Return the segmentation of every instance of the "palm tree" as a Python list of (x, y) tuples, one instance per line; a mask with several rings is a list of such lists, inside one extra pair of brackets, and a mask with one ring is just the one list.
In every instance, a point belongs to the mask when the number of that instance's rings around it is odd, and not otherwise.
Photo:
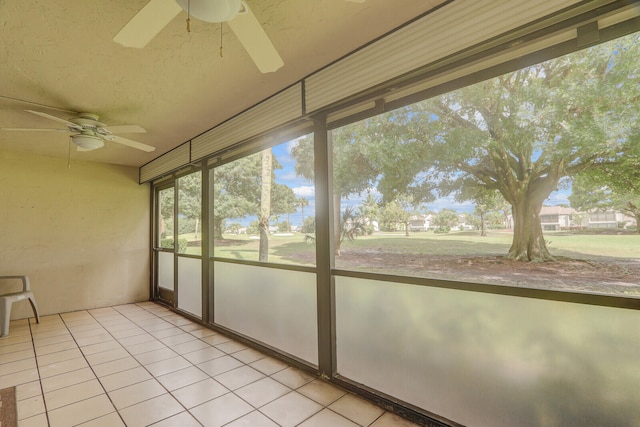
[(297, 200), (297, 203), (298, 205), (301, 209), (302, 217), (301, 224), (304, 224), (304, 207), (309, 206), (309, 200), (303, 197), (299, 197)]
[(271, 206), (271, 177), (273, 169), (273, 157), (271, 148), (262, 151), (261, 186), (261, 202), (259, 220), (259, 231), (260, 235), (259, 254), (259, 261), (264, 262), (268, 262), (268, 235)]

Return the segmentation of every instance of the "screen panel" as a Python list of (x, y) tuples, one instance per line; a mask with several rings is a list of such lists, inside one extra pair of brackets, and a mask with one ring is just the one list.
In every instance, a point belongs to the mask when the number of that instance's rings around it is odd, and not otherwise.
[(640, 424), (640, 370), (636, 367), (640, 356), (640, 311), (457, 290), (342, 277), (336, 277), (336, 322), (338, 374), (416, 406), (465, 425), (482, 426), (630, 426)]

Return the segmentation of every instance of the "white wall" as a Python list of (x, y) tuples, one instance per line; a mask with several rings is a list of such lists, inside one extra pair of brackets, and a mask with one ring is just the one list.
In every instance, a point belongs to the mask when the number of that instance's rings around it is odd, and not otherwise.
[[(0, 152), (0, 275), (29, 274), (41, 315), (99, 307), (149, 299), (149, 226), (150, 206), (148, 186), (137, 184), (137, 168), (73, 160), (68, 170), (66, 160), (15, 152)], [(30, 316), (30, 308), (27, 302), (15, 303), (11, 314), (14, 319)], [(0, 290), (9, 284), (0, 282)]]

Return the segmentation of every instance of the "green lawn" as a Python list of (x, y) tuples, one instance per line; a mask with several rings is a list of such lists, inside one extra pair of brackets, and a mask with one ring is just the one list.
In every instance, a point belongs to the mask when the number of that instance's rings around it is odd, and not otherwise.
[[(343, 242), (342, 249), (344, 253), (352, 253), (362, 251), (375, 251), (381, 253), (449, 256), (472, 256), (477, 255), (500, 256), (506, 254), (511, 244), (512, 238), (511, 234), (506, 232), (490, 232), (488, 236), (482, 238), (478, 232), (455, 232), (444, 234), (435, 234), (431, 232), (416, 232), (407, 237), (402, 233), (379, 233), (369, 236), (362, 236), (352, 241)], [(640, 259), (640, 234), (603, 234), (555, 232), (545, 232), (545, 237), (552, 255), (562, 257), (581, 259), (617, 258), (628, 259)], [(302, 233), (289, 236), (270, 235), (269, 240), (269, 262), (313, 265), (315, 247), (305, 241)], [(224, 235), (225, 240), (215, 247), (215, 257), (257, 261), (259, 242), (256, 236), (239, 235)]]
[[(491, 231), (487, 237), (481, 237), (478, 232), (453, 232), (445, 234), (435, 234), (431, 232), (415, 232), (408, 237), (401, 233), (378, 233), (343, 242), (341, 256), (335, 257), (336, 268), (398, 275), (550, 289), (632, 296), (640, 296), (640, 235), (636, 234), (588, 230), (580, 232), (544, 232), (548, 247), (557, 262), (547, 263), (524, 263), (504, 259), (512, 242), (512, 236), (509, 232)], [(269, 235), (269, 263), (311, 266), (315, 265), (315, 246), (305, 241), (303, 234)], [(239, 260), (258, 261), (259, 239), (255, 236), (228, 234), (222, 240), (216, 241), (213, 256)], [(188, 246), (188, 253), (193, 253), (200, 247)]]
[[(315, 265), (315, 245), (305, 242), (305, 238), (304, 234), (294, 234), (289, 236), (269, 235), (269, 262), (302, 265)], [(259, 253), (259, 240), (256, 236), (227, 234), (223, 234), (224, 240), (218, 242), (214, 249), (214, 256), (224, 258), (229, 258), (241, 260), (257, 261)]]

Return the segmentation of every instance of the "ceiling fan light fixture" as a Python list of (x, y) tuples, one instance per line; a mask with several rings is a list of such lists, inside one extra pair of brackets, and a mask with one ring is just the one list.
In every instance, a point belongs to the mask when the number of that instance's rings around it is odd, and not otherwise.
[(226, 22), (234, 18), (239, 13), (242, 8), (242, 0), (176, 0), (182, 9), (188, 12), (192, 16), (203, 21), (217, 23)]
[(73, 143), (82, 148), (86, 150), (94, 150), (100, 148), (104, 146), (104, 141), (99, 137), (93, 135), (81, 134), (77, 134), (71, 136)]

